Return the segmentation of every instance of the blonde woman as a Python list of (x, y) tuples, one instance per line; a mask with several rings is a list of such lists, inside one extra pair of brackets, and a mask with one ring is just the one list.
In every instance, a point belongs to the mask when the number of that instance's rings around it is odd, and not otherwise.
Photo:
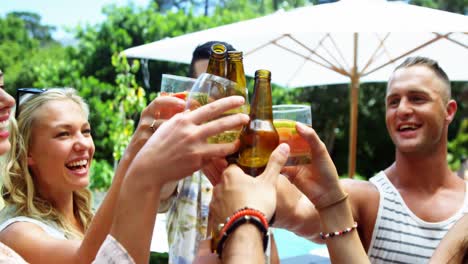
[[(115, 181), (103, 206), (98, 212), (94, 222), (91, 222), (93, 216), (90, 205), (91, 197), (87, 187), (89, 180), (89, 170), (94, 152), (94, 145), (88, 120), (88, 107), (73, 89), (52, 89), (47, 91), (35, 90), (24, 90), (26, 94), (17, 110), (18, 126), (12, 122), (12, 149), (7, 156), (7, 162), (3, 176), (4, 184), (1, 192), (7, 206), (1, 211), (0, 241), (8, 245), (29, 262), (68, 263), (91, 262), (109, 230), (112, 219), (112, 208), (123, 176), (121, 168), (116, 174)], [(90, 233), (85, 237), (85, 232)]]
[[(15, 104), (15, 100), (4, 90), (4, 84), (3, 73), (0, 69), (0, 157), (6, 153), (10, 150), (11, 146), (9, 139), (10, 134), (8, 130), (8, 126), (12, 117), (12, 109)], [(16, 263), (21, 264), (25, 262), (20, 256), (7, 246), (0, 242), (0, 263), (10, 263), (14, 264)]]
[[(17, 130), (13, 127), (12, 132), (19, 131), (19, 136), (14, 137), (14, 146), (7, 159), (7, 170), (5, 174), (5, 183), (2, 191), (7, 207), (1, 212), (4, 221), (0, 228), (0, 240), (16, 251), (30, 263), (89, 263), (93, 261), (99, 248), (109, 232), (113, 222), (116, 230), (114, 236), (126, 243), (127, 227), (121, 228), (119, 224), (135, 217), (122, 214), (114, 221), (114, 208), (124, 176), (133, 159), (156, 129), (161, 120), (155, 120), (155, 116), (165, 119), (169, 118), (167, 109), (182, 111), (185, 103), (181, 100), (167, 97), (155, 100), (143, 111), (138, 128), (117, 170), (114, 182), (102, 206), (93, 218), (90, 206), (90, 196), (87, 190), (89, 169), (94, 152), (94, 146), (88, 121), (88, 107), (73, 89), (52, 89), (47, 91), (33, 90), (24, 90), (31, 94), (20, 102)], [(164, 156), (165, 163), (148, 163), (147, 158), (156, 156), (141, 154), (137, 164), (144, 164), (149, 170), (155, 164), (159, 165), (160, 172), (166, 164), (170, 170), (161, 176), (162, 180), (167, 175), (187, 175), (185, 171), (192, 172), (200, 168), (202, 159), (207, 160), (206, 156), (223, 156), (235, 151), (235, 144), (228, 144), (205, 148), (203, 137), (197, 138), (191, 136), (186, 146), (187, 150), (199, 149), (206, 150), (202, 153), (190, 151), (177, 155), (168, 147), (158, 142), (165, 142), (161, 140), (152, 142), (173, 155)], [(247, 117), (234, 116), (238, 119), (220, 119), (212, 133), (219, 133), (219, 129), (226, 129), (247, 123)], [(219, 110), (207, 115), (214, 107), (205, 109), (206, 119), (216, 113), (220, 114), (228, 109), (241, 105), (243, 101), (232, 98), (220, 103)], [(184, 118), (178, 117), (172, 127), (165, 130), (173, 131), (180, 128), (180, 124), (191, 125)], [(193, 117), (198, 124), (203, 123), (203, 118)], [(180, 164), (181, 160), (187, 160), (183, 166), (177, 166), (171, 162)], [(128, 181), (125, 191), (129, 189), (134, 181)], [(133, 171), (138, 170), (142, 171), (142, 167), (135, 165)], [(193, 124), (189, 130), (192, 135), (195, 128)], [(124, 198), (120, 209), (126, 208)], [(146, 152), (151, 152), (152, 147), (146, 147)], [(200, 130), (206, 134), (209, 127)], [(140, 255), (136, 253), (136, 260), (140, 260)], [(185, 142), (178, 137), (177, 142)], [(137, 176), (133, 175), (126, 178), (131, 179)], [(133, 209), (137, 203), (133, 199)], [(141, 254), (149, 255), (149, 250)], [(161, 174), (156, 170), (155, 175)], [(146, 213), (142, 212), (137, 218)], [(146, 235), (151, 237), (151, 232)]]

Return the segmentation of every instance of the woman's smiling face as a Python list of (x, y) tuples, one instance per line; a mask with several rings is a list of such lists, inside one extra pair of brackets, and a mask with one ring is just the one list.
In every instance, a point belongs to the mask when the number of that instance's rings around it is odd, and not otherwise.
[(32, 134), (28, 154), (28, 165), (40, 190), (44, 191), (61, 192), (75, 191), (87, 187), (89, 183), (89, 171), (95, 148), (91, 134), (91, 130), (90, 125), (82, 108), (75, 101), (68, 100), (57, 100), (48, 102), (37, 109), (32, 127)]

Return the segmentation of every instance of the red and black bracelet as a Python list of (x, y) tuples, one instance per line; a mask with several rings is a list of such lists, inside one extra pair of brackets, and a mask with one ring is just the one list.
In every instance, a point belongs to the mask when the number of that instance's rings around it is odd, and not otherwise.
[(238, 210), (231, 216), (226, 219), (226, 224), (225, 222), (224, 226), (221, 231), (221, 234), (225, 232), (230, 225), (238, 218), (247, 215), (255, 216), (261, 221), (264, 226), (268, 229), (269, 225), (264, 214), (258, 210), (246, 207), (243, 208)]
[(222, 253), (224, 246), (224, 244), (231, 233), (232, 233), (241, 225), (246, 223), (250, 223), (257, 227), (264, 237), (262, 239), (264, 252), (268, 245), (269, 234), (268, 227), (269, 229), (268, 223), (264, 214), (257, 210), (250, 208), (246, 207), (235, 212), (232, 216), (228, 218), (226, 223), (223, 227), (220, 233), (221, 238), (219, 240), (216, 250), (220, 259), (222, 257)]

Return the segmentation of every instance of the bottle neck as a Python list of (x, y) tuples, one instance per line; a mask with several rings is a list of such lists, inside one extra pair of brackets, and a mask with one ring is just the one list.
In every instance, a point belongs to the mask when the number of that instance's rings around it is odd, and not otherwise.
[(273, 120), (272, 107), (272, 100), (271, 87), (270, 80), (266, 78), (257, 78), (255, 80), (254, 93), (251, 108), (250, 116), (251, 120), (254, 119)]
[(228, 79), (237, 83), (241, 88), (245, 88), (246, 86), (246, 81), (244, 69), (243, 64), (241, 60), (231, 60), (228, 65), (227, 76)]
[(215, 75), (222, 77), (226, 77), (226, 58), (223, 56), (211, 56), (209, 60), (209, 63), (207, 69), (207, 73)]

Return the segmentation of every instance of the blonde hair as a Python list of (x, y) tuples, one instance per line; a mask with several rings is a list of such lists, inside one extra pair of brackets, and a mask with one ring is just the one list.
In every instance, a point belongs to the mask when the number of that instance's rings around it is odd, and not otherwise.
[[(10, 152), (6, 155), (6, 166), (2, 166), (4, 178), (3, 186), (1, 190), (2, 196), (7, 206), (13, 206), (15, 216), (25, 216), (54, 223), (64, 232), (67, 238), (82, 239), (83, 235), (81, 231), (76, 229), (72, 224), (68, 222), (62, 214), (48, 201), (40, 196), (34, 184), (34, 178), (28, 167), (27, 156), (28, 150), (31, 144), (31, 136), (36, 116), (36, 113), (40, 107), (50, 101), (59, 101), (70, 100), (78, 104), (81, 108), (87, 119), (89, 114), (89, 108), (82, 98), (77, 94), (75, 89), (69, 88), (62, 88), (58, 89), (50, 89), (40, 94), (28, 94), (22, 97), (28, 97), (20, 101), (20, 111), (17, 121), (11, 121), (10, 138), (12, 147)], [(85, 231), (89, 226), (93, 215), (91, 209), (91, 195), (90, 191), (86, 189), (73, 192), (73, 207), (75, 217), (80, 221)]]

